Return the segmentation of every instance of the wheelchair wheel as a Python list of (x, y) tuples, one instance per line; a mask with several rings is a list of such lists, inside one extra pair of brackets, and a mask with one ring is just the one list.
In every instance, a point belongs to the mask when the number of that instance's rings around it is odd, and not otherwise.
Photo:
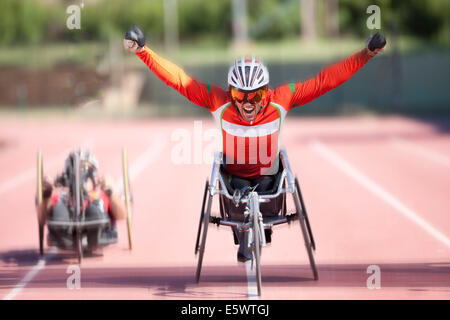
[(128, 234), (129, 250), (132, 250), (133, 245), (132, 242), (132, 225), (131, 221), (132, 219), (131, 196), (129, 176), (128, 163), (127, 149), (123, 147), (122, 154), (123, 173), (124, 193), (125, 198), (127, 213), (127, 228)]
[[(75, 205), (75, 221), (80, 222), (82, 221), (81, 202), (82, 202), (80, 174), (80, 161), (79, 156), (76, 152), (75, 156), (74, 171), (74, 177), (73, 186)], [(75, 244), (78, 257), (78, 262), (81, 264), (83, 258), (82, 237), (81, 227), (77, 225), (74, 231), (75, 233)]]
[(306, 220), (306, 213), (304, 210), (304, 203), (299, 200), (301, 195), (298, 182), (296, 177), (296, 183), (297, 193), (294, 193), (293, 196), (297, 214), (298, 216), (300, 225), (304, 240), (310, 263), (311, 268), (313, 273), (314, 280), (318, 280), (318, 273), (315, 262), (313, 254), (313, 247), (312, 236), (308, 232)]
[(78, 229), (80, 228), (77, 228), (75, 237), (75, 241), (77, 253), (79, 265), (80, 264), (82, 263), (83, 256), (82, 239), (82, 235), (81, 230)]
[(201, 271), (203, 259), (205, 249), (207, 234), (210, 217), (212, 200), (213, 198), (211, 194), (209, 194), (207, 202), (206, 210), (202, 218), (203, 227), (203, 231), (202, 233), (200, 246), (198, 252), (199, 254), (197, 267), (196, 274), (196, 278), (195, 278), (197, 283), (199, 282), (200, 278)]
[(316, 250), (316, 247), (309, 220), (306, 209), (301, 192), (297, 176), (295, 179), (295, 184), (300, 202), (302, 210), (304, 216), (307, 229), (308, 233), (311, 243), (313, 250)]
[(202, 227), (202, 221), (204, 216), (204, 212), (206, 201), (206, 199), (208, 191), (209, 183), (208, 179), (207, 178), (205, 185), (203, 198), (202, 203), (201, 212), (199, 222), (197, 235), (196, 239), (195, 250), (195, 254), (197, 254), (199, 249), (199, 244)]
[(252, 220), (253, 229), (253, 252), (255, 261), (256, 271), (256, 279), (258, 296), (261, 296), (262, 287), (261, 266), (260, 262), (261, 248), (261, 233), (258, 214), (254, 212), (253, 217), (253, 222)]
[(39, 252), (42, 257), (44, 253), (44, 225), (40, 220), (39, 213), (39, 209), (42, 203), (43, 199), (43, 158), (42, 153), (40, 150), (37, 155), (37, 186), (36, 201), (38, 218), (39, 240)]
[[(287, 196), (286, 198), (286, 193), (283, 193), (282, 198), (282, 203), (281, 214), (284, 218), (285, 217), (287, 212), (286, 200)], [(283, 187), (285, 190), (286, 186), (286, 180), (285, 182), (284, 180), (282, 188)]]

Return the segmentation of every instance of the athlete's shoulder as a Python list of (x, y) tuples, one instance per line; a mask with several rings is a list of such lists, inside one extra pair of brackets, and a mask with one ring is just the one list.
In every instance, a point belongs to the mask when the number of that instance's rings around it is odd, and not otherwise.
[(226, 91), (223, 89), (219, 87), (214, 85), (206, 84), (207, 88), (208, 88), (208, 92), (210, 95), (210, 106), (208, 106), (210, 111), (213, 112), (217, 110), (231, 101), (231, 97), (228, 91)]
[(274, 89), (269, 92), (269, 102), (274, 104), (278, 107), (280, 107), (284, 108), (287, 112), (289, 110), (291, 106), (290, 107), (292, 97), (295, 91), (295, 85), (293, 84), (285, 84)]

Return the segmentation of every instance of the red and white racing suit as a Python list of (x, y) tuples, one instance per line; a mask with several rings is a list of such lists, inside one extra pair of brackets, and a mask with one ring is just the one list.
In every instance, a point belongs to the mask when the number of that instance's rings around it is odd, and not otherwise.
[(364, 49), (343, 60), (324, 69), (313, 78), (303, 82), (290, 83), (269, 91), (263, 102), (263, 107), (253, 122), (244, 121), (233, 103), (229, 92), (213, 85), (201, 83), (187, 75), (181, 68), (162, 58), (145, 45), (143, 50), (135, 54), (149, 67), (152, 72), (168, 85), (175, 89), (193, 103), (203, 107), (212, 113), (221, 131), (222, 137), (222, 150), (224, 154), (227, 172), (232, 175), (248, 179), (254, 179), (264, 175), (276, 173), (278, 162), (281, 129), (288, 111), (297, 106), (303, 105), (335, 88), (347, 80), (361, 68), (372, 56)]

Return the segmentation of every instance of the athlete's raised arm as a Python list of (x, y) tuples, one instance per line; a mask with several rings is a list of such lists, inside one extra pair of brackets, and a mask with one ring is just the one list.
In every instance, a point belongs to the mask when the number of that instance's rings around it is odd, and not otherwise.
[(181, 68), (169, 61), (159, 56), (147, 46), (145, 44), (145, 37), (143, 32), (137, 27), (135, 26), (125, 33), (124, 45), (126, 49), (136, 54), (149, 68), (153, 73), (165, 83), (176, 90), (193, 103), (209, 109), (212, 104), (210, 92), (211, 88), (187, 75)]
[(306, 81), (298, 83), (293, 83), (279, 88), (280, 93), (290, 91), (291, 95), (291, 99), (289, 103), (289, 108), (303, 105), (339, 86), (350, 78), (373, 57), (379, 52), (383, 51), (386, 45), (386, 41), (383, 35), (376, 33), (369, 38), (366, 43), (366, 47), (360, 51), (341, 61), (325, 68), (314, 77)]

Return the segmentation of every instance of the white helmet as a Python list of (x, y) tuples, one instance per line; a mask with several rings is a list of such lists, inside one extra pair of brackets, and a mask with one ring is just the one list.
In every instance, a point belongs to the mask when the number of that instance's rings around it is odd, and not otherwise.
[(234, 65), (230, 67), (228, 74), (228, 84), (233, 87), (241, 90), (250, 91), (255, 90), (264, 86), (269, 83), (269, 74), (267, 68), (259, 61), (252, 57), (251, 59), (247, 59), (243, 58), (235, 61)]
[(97, 171), (99, 167), (99, 165), (98, 161), (96, 158), (89, 150), (79, 150), (80, 161), (83, 161), (87, 162), (93, 166)]

